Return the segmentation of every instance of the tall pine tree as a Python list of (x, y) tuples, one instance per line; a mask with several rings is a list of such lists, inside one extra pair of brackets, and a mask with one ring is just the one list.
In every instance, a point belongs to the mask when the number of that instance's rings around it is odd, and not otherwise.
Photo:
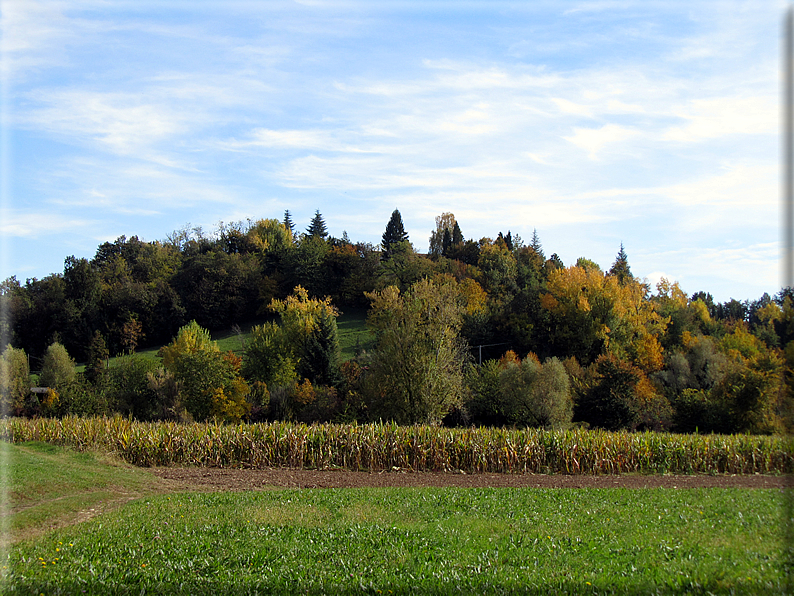
[(285, 227), (289, 230), (290, 234), (294, 234), (294, 224), (292, 220), (291, 215), (289, 210), (285, 210), (284, 216), (284, 220), (283, 222)]
[(391, 258), (394, 245), (408, 240), (408, 234), (405, 232), (403, 222), (399, 210), (395, 209), (393, 212), (384, 232), (381, 245), (382, 249), (382, 261)]
[(621, 241), (620, 250), (615, 261), (608, 273), (611, 275), (616, 276), (620, 285), (624, 285), (628, 282), (634, 279), (629, 266), (627, 256), (622, 242)]
[(464, 238), (458, 222), (456, 221), (453, 228), (452, 237), (452, 245), (460, 244), (464, 242)]
[(315, 384), (330, 386), (338, 386), (342, 379), (340, 367), (340, 348), (338, 338), (338, 330), (335, 315), (324, 307), (319, 314), (315, 327), (307, 338), (303, 356), (300, 365), (300, 374), (309, 379)]
[(309, 236), (319, 238), (324, 240), (328, 236), (326, 225), (322, 216), (319, 210), (316, 210), (314, 217), (313, 217), (309, 226), (306, 231)]

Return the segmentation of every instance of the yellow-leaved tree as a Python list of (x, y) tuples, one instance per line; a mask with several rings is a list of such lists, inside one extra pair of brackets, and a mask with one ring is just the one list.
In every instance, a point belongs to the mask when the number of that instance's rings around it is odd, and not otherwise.
[(653, 372), (663, 367), (663, 350), (659, 340), (670, 320), (658, 314), (654, 303), (648, 299), (648, 287), (635, 279), (624, 279), (622, 285), (616, 276), (605, 274), (596, 268), (574, 266), (550, 271), (547, 282), (547, 292), (541, 296), (541, 306), (550, 313), (552, 321), (550, 339), (556, 351), (563, 355), (574, 355), (580, 363), (592, 363), (600, 354), (612, 354), (619, 358), (628, 360), (645, 372)]
[(231, 352), (221, 353), (216, 342), (212, 341), (208, 330), (202, 328), (194, 320), (180, 329), (172, 344), (162, 347), (161, 352), (165, 368), (172, 373), (181, 386), (181, 404), (193, 418), (199, 421), (216, 419), (235, 423), (248, 414), (250, 407), (246, 400), (249, 389), (247, 384), (240, 375), (241, 359)]

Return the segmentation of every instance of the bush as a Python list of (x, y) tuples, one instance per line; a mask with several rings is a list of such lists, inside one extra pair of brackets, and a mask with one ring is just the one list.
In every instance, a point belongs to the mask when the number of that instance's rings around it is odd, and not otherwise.
[(630, 363), (619, 359), (609, 353), (599, 357), (593, 365), (596, 372), (596, 378), (590, 387), (586, 389), (576, 406), (575, 420), (585, 422), (592, 426), (609, 430), (627, 429), (632, 430), (648, 429), (661, 430), (668, 428), (672, 417), (672, 409), (666, 398), (658, 394), (642, 371)]
[(471, 423), (489, 426), (497, 426), (506, 424), (507, 420), (500, 406), (499, 389), (500, 391), (499, 377), (501, 370), (499, 362), (495, 360), (488, 360), (480, 366), (471, 365), (467, 369), (465, 378), (468, 391), (468, 397), (465, 406)]
[(59, 343), (55, 342), (47, 348), (44, 358), (39, 382), (41, 386), (57, 389), (75, 381), (77, 376), (76, 373), (74, 360), (70, 357), (65, 347)]
[(157, 361), (135, 354), (117, 357), (108, 372), (109, 382), (108, 391), (115, 410), (125, 414), (131, 414), (138, 420), (150, 420), (160, 418), (161, 411), (157, 392), (150, 387), (149, 375), (154, 373), (159, 367)]
[(519, 426), (554, 428), (566, 427), (571, 423), (573, 407), (568, 376), (562, 363), (556, 358), (549, 359), (542, 366), (534, 355), (530, 355), (521, 362), (508, 362), (499, 375), (499, 385), (500, 407), (504, 416), (509, 423)]
[(8, 345), (0, 357), (0, 414), (13, 415), (22, 415), (26, 402), (31, 395), (31, 381), (27, 356), (23, 350), (14, 348)]
[(253, 327), (250, 339), (246, 347), (242, 370), (243, 374), (248, 380), (262, 382), (269, 386), (284, 385), (290, 384), (296, 380), (296, 359), (292, 356), (292, 352), (282, 328), (274, 322), (268, 322), (260, 326)]

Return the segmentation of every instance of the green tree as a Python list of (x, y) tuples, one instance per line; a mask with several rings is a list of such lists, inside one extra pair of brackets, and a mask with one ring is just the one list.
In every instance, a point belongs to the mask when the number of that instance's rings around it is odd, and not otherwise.
[(427, 259), (416, 253), (410, 242), (404, 241), (392, 245), (390, 259), (382, 261), (377, 273), (377, 288), (383, 288), (393, 285), (404, 291), (411, 287), (414, 283), (429, 275), (433, 267), (433, 263)]
[(130, 414), (138, 420), (149, 420), (157, 418), (160, 411), (158, 401), (158, 394), (150, 387), (149, 375), (154, 373), (159, 367), (155, 360), (136, 354), (121, 355), (113, 360), (113, 365), (108, 370), (110, 399), (114, 410), (126, 414)]
[(311, 221), (309, 226), (306, 231), (309, 236), (318, 238), (325, 240), (328, 234), (325, 222), (319, 210), (316, 210), (315, 214)]
[(624, 285), (634, 279), (629, 266), (627, 256), (622, 242), (621, 241), (620, 249), (615, 261), (607, 274), (617, 277), (619, 284)]
[(465, 400), (464, 404), (471, 424), (476, 424), (490, 426), (497, 426), (507, 424), (507, 418), (501, 405), (500, 386), (500, 374), (502, 369), (498, 360), (490, 359), (479, 365), (468, 365), (465, 374), (466, 389)]
[(533, 234), (532, 239), (530, 243), (530, 247), (537, 253), (542, 261), (545, 261), (545, 256), (543, 251), (541, 242), (537, 233), (537, 229), (533, 229)]
[(307, 289), (311, 295), (326, 295), (337, 288), (329, 288), (324, 270), (327, 255), (332, 249), (329, 243), (324, 240), (320, 236), (310, 235), (302, 238), (296, 247), (285, 254), (283, 261), (287, 281), (286, 288), (290, 289), (300, 286)]
[(52, 388), (57, 390), (76, 380), (75, 362), (69, 355), (65, 347), (59, 343), (55, 342), (48, 347), (43, 360), (39, 383), (43, 386)]
[(270, 387), (290, 385), (297, 380), (296, 366), (298, 357), (295, 353), (294, 346), (290, 345), (281, 326), (274, 322), (267, 322), (262, 325), (253, 327), (251, 331), (251, 337), (247, 343), (244, 357), (242, 370), (245, 377), (251, 381), (263, 383)]
[(517, 264), (515, 256), (507, 247), (502, 239), (492, 243), (484, 242), (481, 248), (478, 264), (480, 272), (478, 281), (495, 302), (507, 302), (517, 289), (516, 281), (517, 271)]
[(238, 421), (248, 413), (249, 407), (245, 398), (248, 392), (248, 385), (240, 375), (242, 360), (230, 352), (221, 353), (216, 343), (211, 340), (209, 332), (194, 321), (181, 328), (177, 336), (171, 344), (162, 348), (163, 365), (171, 372), (182, 387), (181, 401), (189, 414), (195, 419), (200, 421), (214, 418), (229, 421)]
[(96, 330), (89, 345), (85, 370), (85, 375), (88, 380), (95, 385), (100, 382), (106, 370), (106, 365), (109, 355), (109, 351), (103, 336), (98, 330)]
[(591, 270), (600, 273), (602, 272), (601, 267), (595, 262), (591, 260), (584, 257), (577, 258), (576, 266), (581, 268), (587, 271)]
[(315, 325), (307, 339), (299, 369), (301, 376), (310, 380), (316, 385), (339, 386), (342, 380), (340, 368), (340, 348), (338, 338), (338, 332), (335, 314), (324, 307), (320, 312)]
[(288, 229), (291, 235), (294, 234), (294, 224), (289, 210), (285, 210), (284, 215), (284, 219), (283, 223), (286, 229)]
[(456, 245), (461, 244), (465, 241), (461, 230), (459, 225), (456, 220), (453, 227), (452, 236), (452, 245)]
[(8, 345), (0, 356), (0, 415), (5, 416), (21, 415), (28, 399), (31, 395), (31, 386), (30, 373), (27, 355), (22, 349), (14, 348)]
[(435, 217), (436, 229), (431, 232), (429, 243), (429, 255), (434, 258), (442, 256), (444, 248), (444, 238), (445, 232), (450, 232), (450, 245), (451, 243), (451, 235), (456, 223), (454, 214), (447, 212)]
[(560, 428), (568, 426), (572, 420), (573, 405), (568, 376), (561, 362), (555, 358), (548, 360), (543, 365), (531, 354), (521, 362), (507, 362), (499, 374), (499, 404), (507, 423), (523, 426), (551, 428)]
[(404, 295), (394, 286), (367, 295), (373, 301), (367, 323), (376, 334), (376, 346), (365, 382), (364, 391), (372, 417), (390, 419), (402, 423), (437, 423), (462, 401), (464, 393), (464, 364), (466, 356), (465, 346), (459, 336), (465, 305), (464, 299), (455, 283), (448, 281), (440, 283), (425, 279), (415, 283)]
[(384, 232), (381, 245), (382, 251), (382, 260), (390, 259), (393, 247), (398, 243), (403, 242), (408, 240), (408, 235), (405, 231), (402, 219), (399, 210), (395, 209), (393, 212)]

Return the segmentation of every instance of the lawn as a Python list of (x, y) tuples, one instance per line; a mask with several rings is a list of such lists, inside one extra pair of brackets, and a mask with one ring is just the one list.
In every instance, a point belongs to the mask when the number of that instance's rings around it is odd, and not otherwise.
[[(239, 493), (167, 493), (152, 475), (102, 458), (39, 445), (3, 446), (7, 457), (39, 468), (14, 477), (12, 497), (52, 502), (55, 493), (88, 494), (101, 489), (140, 495), (136, 500), (109, 509), (89, 521), (48, 531), (32, 531), (35, 537), (13, 543), (6, 566), (6, 592), (30, 594), (256, 594), (335, 594), (564, 593), (591, 594), (778, 593), (783, 592), (781, 510), (783, 496), (780, 490), (704, 489), (673, 490), (665, 489), (470, 489), (428, 488), (281, 490)], [(58, 489), (24, 490), (58, 468), (62, 474)], [(70, 471), (82, 468), (89, 470), (70, 485)], [(28, 529), (49, 527), (47, 519), (40, 519)], [(5, 521), (18, 528), (18, 511)]]

